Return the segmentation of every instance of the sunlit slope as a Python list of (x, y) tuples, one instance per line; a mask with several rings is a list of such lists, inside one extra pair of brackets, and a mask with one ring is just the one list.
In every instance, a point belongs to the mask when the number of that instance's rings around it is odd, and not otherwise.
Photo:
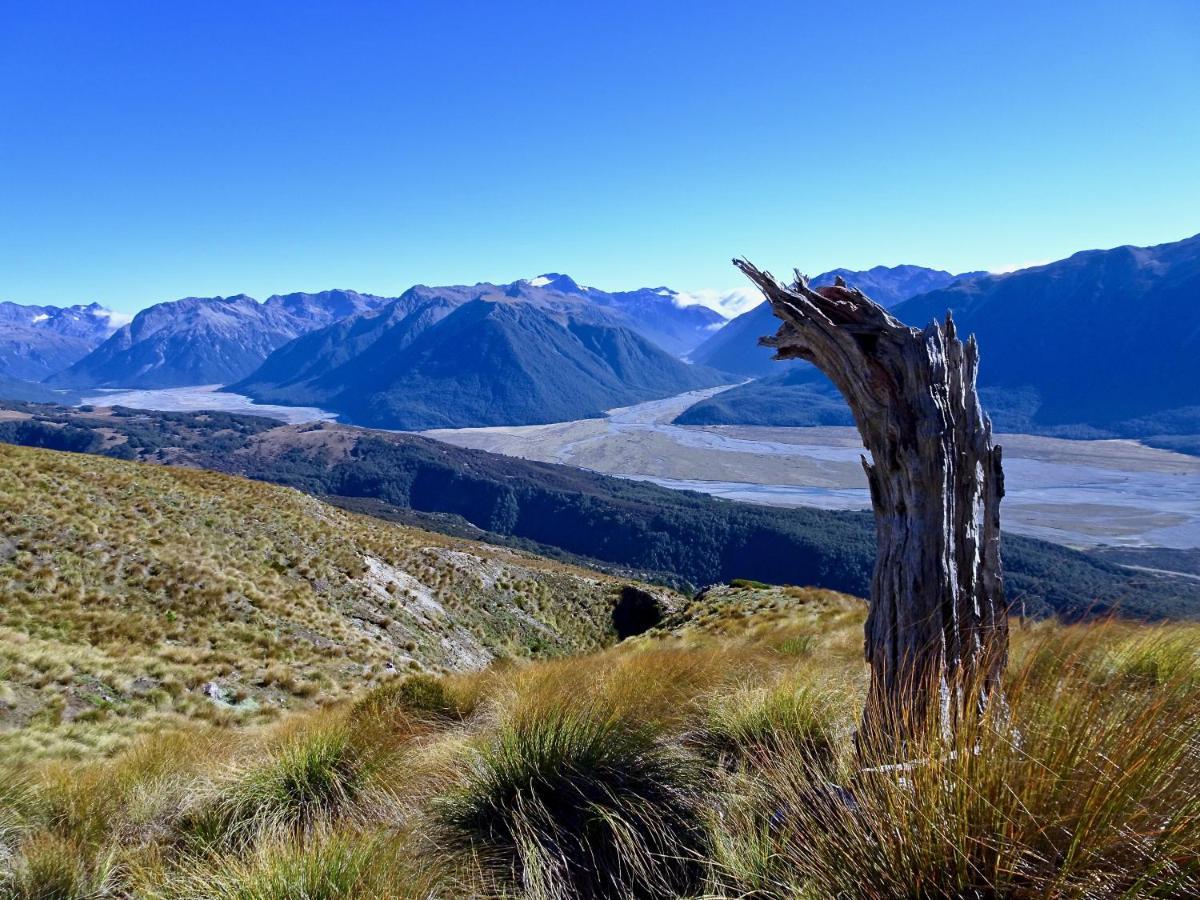
[(528, 555), (440, 536), (343, 512), (296, 491), (225, 475), (0, 445), (0, 733), (53, 736), (84, 720), (111, 719), (120, 733), (122, 724), (175, 716), (254, 720), (280, 708), (327, 701), (370, 684), (393, 666), (399, 671), (475, 669), (503, 656), (543, 656), (596, 647), (611, 640), (611, 610), (620, 582)]

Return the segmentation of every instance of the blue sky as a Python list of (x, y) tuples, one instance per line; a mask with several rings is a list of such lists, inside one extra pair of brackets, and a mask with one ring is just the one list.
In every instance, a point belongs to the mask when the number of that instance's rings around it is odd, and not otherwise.
[(415, 283), (502, 281), (553, 270), (609, 289), (664, 284), (687, 290), (738, 286), (728, 257), (741, 254), (781, 272), (910, 262), (960, 270), (1009, 267), (1057, 258), (1083, 248), (1166, 242), (1200, 231), (1200, 2), (774, 3), (108, 3), (46, 1), (0, 4), (0, 298), (35, 304), (99, 301), (124, 312), (177, 296), (351, 288), (389, 294)]

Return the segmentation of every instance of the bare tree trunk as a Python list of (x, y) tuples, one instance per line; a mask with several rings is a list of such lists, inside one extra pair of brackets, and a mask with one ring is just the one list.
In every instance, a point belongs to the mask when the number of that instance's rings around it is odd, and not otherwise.
[(863, 724), (865, 732), (902, 737), (934, 716), (944, 731), (952, 730), (962, 715), (977, 715), (999, 690), (1009, 644), (1000, 555), (999, 504), (1004, 492), (1000, 447), (992, 444), (990, 422), (981, 409), (976, 388), (979, 349), (973, 336), (963, 345), (948, 312), (944, 325), (932, 321), (924, 330), (909, 328), (840, 278), (835, 286), (812, 289), (799, 271), (790, 287), (743, 260), (733, 261), (763, 291), (782, 325), (776, 335), (761, 342), (777, 349), (776, 358), (810, 360), (830, 378), (847, 400), (872, 461), (864, 460), (877, 527), (878, 549), (865, 636), (865, 655), (871, 666), (871, 683)]

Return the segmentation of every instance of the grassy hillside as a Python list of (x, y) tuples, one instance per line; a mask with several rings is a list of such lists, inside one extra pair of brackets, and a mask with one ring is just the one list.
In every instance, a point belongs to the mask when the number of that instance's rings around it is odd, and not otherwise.
[(612, 610), (621, 582), (533, 556), (407, 528), (347, 513), (293, 490), (214, 473), (0, 445), (0, 754), (80, 752), (120, 744), (137, 730), (193, 720), (248, 724), (275, 717), (282, 710), (329, 702), (377, 682), (390, 664), (400, 671), (465, 670), (507, 657), (548, 656), (600, 646), (613, 640)]
[(517, 663), (451, 677), (398, 677), (345, 702), (235, 734), (204, 723), (150, 737), (111, 759), (9, 765), (0, 780), (0, 889), (15, 897), (288, 898), (781, 898), (1100, 898), (1193, 897), (1200, 889), (1200, 666), (1197, 627), (1109, 624), (1065, 627), (1047, 622), (1015, 630), (1005, 712), (963, 732), (950, 747), (938, 736), (906, 745), (898, 767), (895, 748), (854, 746), (853, 731), (867, 680), (861, 657), (862, 604), (831, 592), (740, 584), (705, 592), (664, 626), (611, 648), (567, 659)]
[[(542, 552), (552, 548), (566, 559), (587, 559), (686, 589), (743, 577), (774, 583), (812, 584), (865, 597), (875, 557), (874, 525), (870, 514), (804, 508), (784, 509), (728, 501), (590, 472), (570, 466), (541, 463), (455, 447), (417, 435), (367, 431), (329, 423), (285, 426), (259, 418), (218, 413), (164, 413), (121, 409), (77, 410), (29, 405), (0, 409), (0, 440), (227, 471), (295, 487), (375, 515)], [(1030, 616), (1086, 617), (1116, 611), (1133, 618), (1194, 618), (1200, 616), (1200, 582), (1147, 571), (1137, 571), (1045, 541), (1006, 534), (1003, 553), (1009, 592)]]

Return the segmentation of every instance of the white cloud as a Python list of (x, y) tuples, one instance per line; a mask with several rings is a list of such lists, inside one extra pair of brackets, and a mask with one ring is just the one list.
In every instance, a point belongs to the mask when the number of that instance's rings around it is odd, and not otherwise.
[(98, 311), (98, 315), (107, 318), (111, 327), (117, 329), (131, 322), (133, 318), (133, 314), (105, 309)]
[(674, 302), (681, 307), (696, 305), (705, 306), (731, 318), (745, 312), (764, 301), (763, 295), (757, 289), (750, 287), (740, 287), (726, 290), (705, 289), (689, 292), (679, 292), (674, 295)]
[(1049, 259), (1043, 259), (1005, 265), (1000, 267), (994, 267), (987, 270), (992, 274), (1005, 274), (1033, 267), (1045, 265), (1053, 261)]

